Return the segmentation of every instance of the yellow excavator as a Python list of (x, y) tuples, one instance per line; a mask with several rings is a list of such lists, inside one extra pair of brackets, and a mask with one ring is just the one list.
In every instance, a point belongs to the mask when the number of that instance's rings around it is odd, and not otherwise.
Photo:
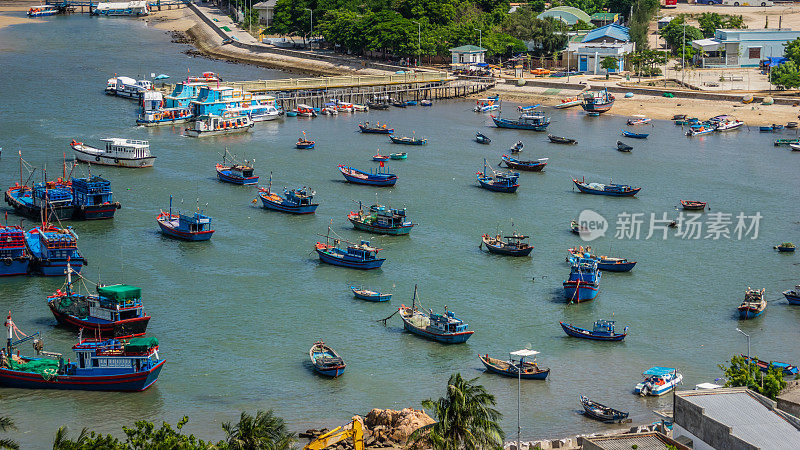
[(316, 439), (304, 447), (304, 450), (321, 450), (352, 437), (353, 440), (354, 450), (364, 450), (364, 445), (363, 432), (364, 426), (362, 418), (356, 415), (352, 418), (351, 422), (343, 426), (338, 427), (325, 434), (320, 436)]

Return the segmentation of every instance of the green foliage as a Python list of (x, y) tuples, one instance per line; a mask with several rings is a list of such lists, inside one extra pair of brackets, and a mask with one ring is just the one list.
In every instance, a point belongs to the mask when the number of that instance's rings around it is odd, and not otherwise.
[(431, 410), (438, 421), (420, 428), (412, 433), (410, 441), (414, 443), (425, 441), (435, 450), (480, 449), (501, 449), (503, 444), (504, 433), (497, 421), (503, 416), (493, 407), (496, 403), (494, 396), (488, 393), (482, 385), (475, 384), (477, 378), (466, 381), (457, 373), (450, 376), (448, 383), (446, 395), (436, 400), (429, 399), (422, 402), (424, 408)]
[(571, 31), (590, 30), (594, 28), (594, 25), (585, 22), (581, 20), (580, 20), (570, 27)]
[(774, 400), (780, 392), (787, 384), (782, 375), (782, 370), (774, 367), (770, 367), (767, 373), (761, 373), (757, 365), (750, 363), (749, 365), (744, 356), (732, 356), (729, 368), (719, 364), (720, 369), (724, 370), (724, 375), (727, 380), (725, 386), (734, 387), (743, 386), (748, 388)]
[(798, 64), (791, 60), (790, 60), (774, 68), (770, 71), (770, 82), (775, 85), (780, 89), (792, 89), (800, 87), (800, 70)]
[[(0, 431), (4, 432), (16, 430), (16, 427), (12, 419), (4, 416), (0, 416)], [(0, 438), (0, 449), (6, 449), (15, 450), (19, 449), (18, 443), (10, 439), (4, 438)]]
[(628, 55), (627, 60), (632, 65), (635, 72), (642, 76), (655, 76), (661, 74), (661, 69), (656, 66), (663, 65), (666, 61), (666, 57), (665, 52), (647, 49), (644, 49), (632, 54)]
[(568, 42), (567, 27), (562, 21), (552, 18), (538, 19), (535, 14), (530, 8), (522, 7), (513, 13), (508, 15), (502, 26), (502, 30), (515, 38), (527, 41), (533, 41), (536, 45), (534, 52), (537, 56), (550, 56), (564, 49)]
[(702, 13), (698, 19), (698, 23), (704, 37), (712, 37), (717, 29), (734, 29), (747, 28), (743, 20), (743, 16), (739, 15), (739, 16), (720, 14), (714, 12), (710, 13)]
[(303, 36), (310, 31), (311, 19), (311, 13), (305, 9), (310, 7), (309, 0), (278, 0), (273, 13), (273, 22), (269, 32), (286, 35), (298, 35)]
[(237, 424), (226, 423), (221, 426), (227, 435), (226, 442), (228, 449), (235, 450), (265, 449), (272, 450), (289, 450), (295, 441), (295, 435), (288, 430), (283, 419), (274, 415), (273, 410), (266, 411), (258, 411), (254, 417), (243, 411)]
[(785, 43), (784, 56), (795, 63), (796, 65), (800, 66), (800, 38)]
[(616, 69), (618, 67), (619, 61), (615, 58), (611, 56), (607, 56), (601, 61), (600, 66), (602, 68), (608, 70)]
[[(665, 40), (668, 46), (672, 49), (674, 54), (680, 55), (682, 44), (685, 42), (687, 47), (691, 48), (691, 41), (703, 38), (703, 34), (701, 30), (695, 27), (688, 25), (685, 26), (685, 41), (684, 40), (684, 27), (685, 17), (682, 15), (669, 22), (659, 33)], [(689, 53), (689, 49), (685, 50), (687, 56)], [(693, 48), (691, 54), (694, 54)]]

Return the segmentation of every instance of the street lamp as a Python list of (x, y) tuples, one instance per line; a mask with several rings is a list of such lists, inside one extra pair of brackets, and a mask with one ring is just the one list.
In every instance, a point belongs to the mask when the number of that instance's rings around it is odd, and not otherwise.
[(482, 31), (481, 29), (477, 29), (473, 28), (473, 31), (477, 30), (478, 32), (479, 30), (479, 47), (483, 48), (482, 47)]
[(415, 21), (411, 21), (414, 23), (418, 25), (418, 53), (417, 64), (415, 65), (419, 66), (419, 62), (421, 57), (421, 26), (420, 22)]
[(312, 42), (313, 36), (313, 10), (309, 8), (303, 8), (305, 9), (309, 11), (310, 11), (311, 15), (310, 16), (310, 27), (309, 46), (310, 50), (313, 50), (313, 40)]
[(514, 355), (518, 357), (519, 364), (516, 368), (518, 373), (518, 415), (517, 446), (517, 450), (521, 450), (521, 373), (524, 367), (524, 357), (533, 357), (540, 352), (527, 349), (523, 349), (509, 353), (512, 357), (512, 363)]
[(746, 336), (748, 344), (748, 353), (747, 351), (748, 364), (750, 364), (750, 336), (737, 327), (736, 330), (745, 336)]

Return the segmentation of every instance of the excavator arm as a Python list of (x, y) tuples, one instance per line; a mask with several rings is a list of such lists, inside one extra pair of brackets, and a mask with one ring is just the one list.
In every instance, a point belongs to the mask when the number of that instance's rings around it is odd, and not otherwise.
[(360, 416), (354, 416), (349, 424), (338, 427), (325, 434), (320, 436), (316, 439), (305, 446), (303, 450), (321, 450), (352, 437), (354, 445), (354, 450), (364, 450), (363, 427), (363, 422)]

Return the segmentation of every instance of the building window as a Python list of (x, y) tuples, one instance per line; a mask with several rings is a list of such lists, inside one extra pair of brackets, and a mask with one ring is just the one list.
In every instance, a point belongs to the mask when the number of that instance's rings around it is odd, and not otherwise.
[(748, 49), (748, 55), (749, 59), (760, 59), (761, 57), (761, 47), (751, 47), (749, 48)]

